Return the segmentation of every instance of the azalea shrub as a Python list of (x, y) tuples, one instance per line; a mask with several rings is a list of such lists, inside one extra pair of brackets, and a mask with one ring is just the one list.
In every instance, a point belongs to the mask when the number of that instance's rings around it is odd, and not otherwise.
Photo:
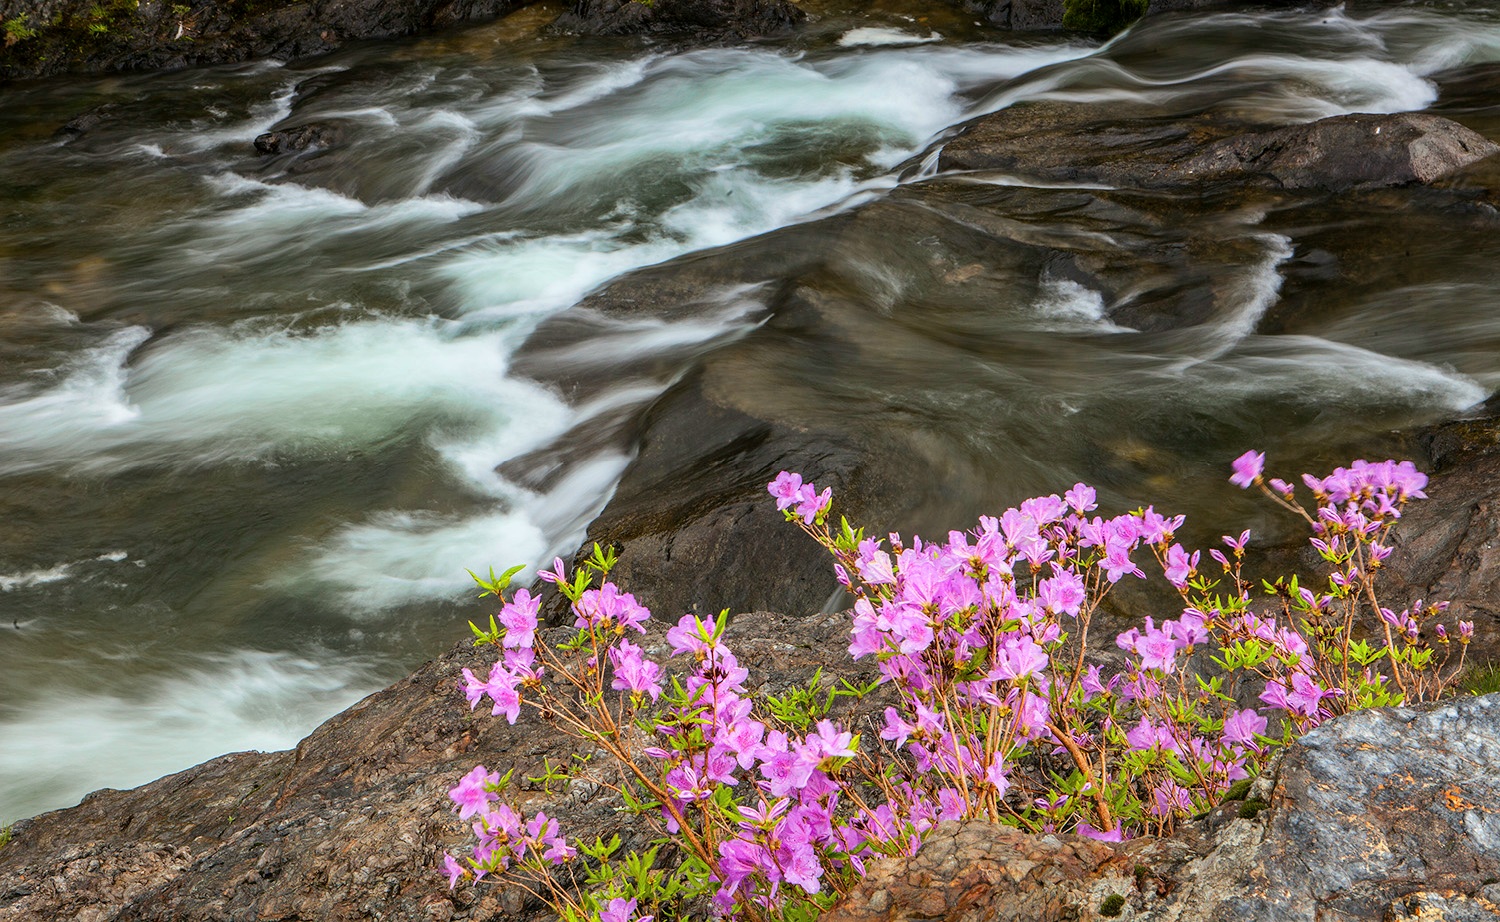
[[(498, 646), (499, 659), (483, 679), (466, 670), (464, 691), (472, 708), (485, 700), (511, 723), (529, 706), (606, 759), (583, 769), (658, 835), (650, 850), (621, 852), (619, 839), (573, 842), (544, 811), (527, 817), (502, 801), (508, 778), (478, 765), (449, 795), (477, 838), (469, 855), (443, 857), (450, 882), (500, 877), (541, 897), (564, 919), (627, 922), (703, 917), (810, 920), (850, 888), (877, 857), (913, 855), (935, 823), (976, 818), (1035, 832), (1069, 832), (1102, 840), (1168, 834), (1260, 771), (1276, 747), (1337, 714), (1364, 707), (1434, 699), (1449, 690), (1461, 669), (1473, 624), (1439, 624), (1445, 605), (1416, 602), (1396, 611), (1381, 600), (1376, 584), (1405, 504), (1423, 497), (1427, 478), (1408, 462), (1357, 463), (1295, 484), (1263, 476), (1263, 454), (1249, 451), (1234, 462), (1232, 479), (1305, 520), (1327, 572), (1305, 582), (1293, 576), (1252, 583), (1244, 572), (1250, 532), (1223, 538), (1222, 547), (1189, 551), (1175, 539), (1184, 519), (1145, 508), (1104, 518), (1088, 485), (1023, 502), (941, 541), (871, 537), (832, 515), (832, 493), (785, 471), (767, 486), (778, 508), (831, 555), (835, 575), (852, 600), (848, 654), (870, 664), (870, 684), (757, 700), (747, 690), (748, 674), (725, 639), (726, 619), (683, 615), (665, 633), (669, 662), (649, 659), (639, 643), (652, 613), (607, 578), (615, 558), (601, 550), (570, 574), (559, 559), (541, 578), (568, 599), (574, 623), (566, 638), (549, 644), (538, 626), (539, 596), (508, 588), (510, 574), (479, 581), (503, 603), (487, 630), (475, 626), (476, 643)], [(1098, 654), (1100, 605), (1121, 581), (1147, 579), (1150, 572), (1177, 598), (1170, 614), (1107, 637), (1114, 667)], [(878, 714), (848, 726), (828, 718), (829, 696), (882, 696)]]

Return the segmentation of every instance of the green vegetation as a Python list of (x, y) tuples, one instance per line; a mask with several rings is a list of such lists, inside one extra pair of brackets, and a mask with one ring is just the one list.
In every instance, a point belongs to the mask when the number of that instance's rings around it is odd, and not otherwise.
[(0, 827), (0, 848), (5, 847), (12, 839), (14, 826), (11, 824)]
[(1460, 681), (1460, 689), (1468, 694), (1481, 695), (1500, 692), (1500, 663), (1492, 663), (1481, 666), (1477, 666), (1467, 672)]
[(1119, 894), (1111, 894), (1102, 901), (1099, 912), (1101, 916), (1113, 918), (1118, 916), (1122, 913), (1125, 903), (1125, 898)]
[(10, 45), (36, 37), (36, 30), (30, 27), (24, 16), (18, 16), (4, 22), (3, 27), (5, 36), (4, 45)]
[(1082, 31), (1111, 34), (1121, 31), (1145, 14), (1149, 0), (1065, 0), (1064, 28)]

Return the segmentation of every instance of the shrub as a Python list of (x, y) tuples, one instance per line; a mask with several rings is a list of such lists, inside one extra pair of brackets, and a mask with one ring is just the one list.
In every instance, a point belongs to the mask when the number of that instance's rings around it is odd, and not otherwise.
[[(683, 616), (666, 634), (678, 672), (647, 659), (628, 635), (645, 632), (650, 612), (607, 578), (615, 557), (602, 549), (570, 575), (560, 560), (540, 577), (566, 596), (575, 619), (571, 636), (552, 645), (538, 629), (539, 599), (523, 588), (506, 597), (511, 573), (478, 581), (504, 604), (475, 642), (498, 646), (502, 656), (483, 681), (466, 670), (464, 691), (472, 707), (485, 698), (513, 724), (524, 705), (542, 709), (558, 728), (608, 754), (617, 773), (594, 776), (660, 836), (657, 847), (620, 855), (619, 840), (572, 843), (543, 811), (526, 818), (499, 801), (505, 779), (479, 765), (449, 795), (478, 838), (471, 856), (443, 858), (450, 884), (500, 873), (549, 902), (564, 919), (621, 922), (710, 915), (750, 919), (810, 920), (857, 881), (876, 857), (913, 854), (936, 822), (977, 818), (1034, 831), (1072, 832), (1106, 841), (1162, 833), (1242, 789), (1277, 746), (1336, 714), (1357, 708), (1438, 697), (1456, 682), (1473, 625), (1433, 626), (1433, 646), (1422, 631), (1446, 606), (1416, 603), (1397, 614), (1381, 604), (1374, 585), (1405, 503), (1422, 497), (1427, 478), (1406, 462), (1356, 463), (1322, 478), (1303, 476), (1314, 507), (1304, 509), (1292, 484), (1262, 477), (1263, 456), (1250, 451), (1234, 462), (1234, 484), (1256, 488), (1312, 527), (1311, 542), (1330, 570), (1316, 588), (1291, 577), (1252, 586), (1242, 574), (1249, 532), (1223, 538), (1224, 549), (1188, 553), (1173, 537), (1184, 519), (1147, 508), (1102, 519), (1089, 486), (1027, 501), (942, 542), (870, 538), (844, 520), (831, 526), (831, 494), (785, 471), (768, 486), (780, 510), (833, 556), (836, 577), (853, 598), (849, 654), (872, 662), (878, 681), (842, 692), (860, 696), (879, 686), (891, 701), (870, 739), (826, 718), (830, 699), (810, 689), (757, 703), (746, 692), (747, 673), (724, 640), (725, 620)], [(1182, 601), (1176, 617), (1126, 630), (1113, 638), (1127, 665), (1110, 675), (1090, 657), (1089, 635), (1102, 601), (1120, 580), (1146, 578), (1141, 562), (1158, 571)]]

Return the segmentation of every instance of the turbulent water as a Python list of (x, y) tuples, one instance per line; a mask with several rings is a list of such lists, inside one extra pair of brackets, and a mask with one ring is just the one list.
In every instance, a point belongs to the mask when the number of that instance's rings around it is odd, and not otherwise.
[[(780, 373), (767, 400), (811, 418), (845, 413), (874, 425), (917, 419), (937, 455), (966, 459), (933, 476), (976, 478), (994, 500), (1095, 478), (1114, 499), (1222, 513), (1226, 460), (1249, 446), (1270, 447), (1291, 463), (1325, 461), (1395, 429), (1464, 412), (1500, 387), (1500, 296), (1492, 283), (1500, 236), (1440, 210), (1409, 217), (1402, 201), (1225, 208), (1185, 229), (1168, 218), (1181, 201), (1133, 201), (1135, 218), (1083, 215), (1076, 190), (1036, 189), (1014, 176), (935, 177), (933, 155), (952, 125), (1023, 100), (1049, 99), (1145, 106), (1170, 115), (1222, 110), (1265, 123), (1436, 107), (1495, 137), (1500, 111), (1485, 95), (1485, 63), (1500, 62), (1500, 12), (1478, 4), (1160, 18), (1105, 45), (1064, 38), (999, 39), (954, 14), (849, 13), (830, 7), (801, 35), (784, 43), (672, 53), (637, 45), (538, 37), (519, 19), (418, 42), (367, 46), (295, 67), (270, 64), (0, 89), (0, 801), (0, 822), (71, 803), (95, 787), (134, 785), (228, 750), (288, 747), (323, 719), (454, 641), (475, 611), (467, 568), (537, 563), (574, 548), (632, 457), (628, 419), (709, 355), (745, 354)], [(1107, 293), (1062, 274), (1017, 278), (1001, 256), (931, 269), (911, 240), (884, 250), (878, 223), (830, 251), (825, 284), (870, 309), (856, 332), (776, 329), (764, 293), (776, 270), (705, 287), (692, 314), (597, 318), (588, 341), (548, 354), (548, 384), (510, 372), (533, 329), (618, 277), (688, 254), (796, 261), (794, 229), (876, 206), (921, 211), (925, 194), (975, 197), (1036, 239), (1138, 254), (1131, 281)], [(344, 145), (322, 156), (259, 158), (250, 141), (286, 117), (341, 125)], [(1193, 322), (1154, 329), (1136, 319), (1198, 285), (1207, 293)], [(564, 462), (540, 481), (507, 479), (505, 462), (552, 448)], [(106, 102), (112, 117), (80, 137), (52, 135), (63, 121)], [(1346, 264), (1368, 239), (1367, 265)]]

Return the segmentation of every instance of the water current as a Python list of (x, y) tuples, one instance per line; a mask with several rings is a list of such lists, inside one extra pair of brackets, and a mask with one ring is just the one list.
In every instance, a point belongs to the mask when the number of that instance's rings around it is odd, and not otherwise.
[[(0, 822), (70, 804), (95, 788), (132, 786), (229, 750), (289, 747), (317, 723), (452, 643), (478, 612), (466, 568), (538, 563), (574, 549), (633, 455), (629, 420), (701, 362), (739, 360), (760, 370), (743, 397), (800, 418), (920, 428), (932, 447), (934, 495), (964, 496), (942, 515), (1094, 479), (1117, 504), (1155, 503), (1213, 521), (1254, 515), (1224, 482), (1227, 460), (1252, 445), (1270, 449), (1285, 471), (1385, 448), (1393, 431), (1464, 413), (1500, 387), (1500, 232), (1449, 207), (1416, 208), (1408, 194), (1253, 205), (1120, 193), (1102, 214), (1087, 190), (1043, 187), (1011, 175), (936, 176), (933, 154), (958, 123), (1027, 100), (1054, 99), (1291, 123), (1342, 113), (1435, 109), (1499, 138), (1500, 7), (1471, 3), (1158, 17), (1111, 42), (988, 33), (960, 13), (888, 4), (856, 12), (825, 2), (811, 26), (783, 42), (675, 53), (628, 40), (574, 40), (536, 32), (542, 11), (418, 41), (364, 45), (316, 61), (59, 81), (0, 90)], [(576, 346), (547, 353), (547, 376), (512, 373), (535, 328), (633, 271), (694, 256), (735, 270), (696, 294), (692, 310), (593, 317)], [(1013, 259), (1001, 244), (953, 241), (957, 207), (977, 208), (1031, 243), (1100, 252), (1121, 268), (1108, 290)], [(821, 327), (778, 328), (767, 295), (824, 225), (841, 236), (802, 281), (867, 310)], [(251, 139), (287, 118), (340, 126), (344, 143), (322, 155), (259, 157)], [(502, 474), (507, 461), (552, 449), (563, 462), (544, 479), (523, 483)], [(111, 117), (81, 136), (53, 136), (63, 121), (109, 102)], [(912, 234), (942, 201), (948, 232)]]

